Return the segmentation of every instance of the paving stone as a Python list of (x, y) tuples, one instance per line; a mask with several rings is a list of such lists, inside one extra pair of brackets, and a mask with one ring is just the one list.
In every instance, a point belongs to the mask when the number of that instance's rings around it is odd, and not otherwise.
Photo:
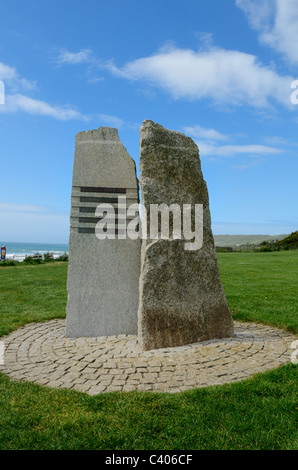
[(126, 384), (128, 385), (123, 386), (122, 391), (126, 392), (135, 391), (137, 389), (136, 385), (130, 385)]
[(33, 324), (23, 327), (1, 339), (5, 345), (4, 365), (0, 366), (0, 371), (15, 380), (27, 381), (54, 388), (69, 388), (92, 395), (114, 391), (130, 391), (175, 392), (238, 381), (291, 362), (291, 344), (298, 338), (283, 331), (257, 324), (234, 323), (236, 337), (228, 339), (214, 340), (177, 347), (152, 350), (148, 352), (142, 352), (136, 336), (124, 335), (96, 338), (79, 338), (75, 340), (65, 337), (65, 320), (55, 320), (40, 324)]
[(89, 389), (88, 394), (91, 395), (96, 395), (105, 391), (106, 390), (106, 386), (100, 385), (96, 385), (98, 386), (94, 386)]

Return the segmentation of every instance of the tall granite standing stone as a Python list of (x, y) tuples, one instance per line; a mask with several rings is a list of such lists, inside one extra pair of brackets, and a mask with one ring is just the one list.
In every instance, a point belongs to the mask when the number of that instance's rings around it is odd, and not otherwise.
[[(66, 337), (105, 336), (123, 334), (137, 334), (138, 297), (141, 243), (139, 239), (120, 238), (120, 234), (125, 234), (128, 221), (126, 217), (125, 198), (127, 205), (138, 204), (138, 183), (135, 164), (119, 139), (117, 129), (100, 127), (100, 129), (77, 133), (76, 140), (73, 173), (70, 226), (68, 283), (67, 281), (68, 297), (66, 331)], [(110, 235), (114, 233), (116, 237), (99, 239), (96, 234), (97, 226), (104, 220), (109, 220), (104, 230)], [(98, 211), (98, 205), (114, 210), (115, 218), (108, 219), (109, 212)]]
[[(233, 337), (233, 322), (220, 279), (211, 225), (208, 190), (202, 174), (198, 148), (192, 139), (178, 132), (167, 130), (158, 124), (145, 120), (141, 127), (140, 134), (140, 180), (142, 204), (147, 212), (147, 224), (148, 228), (147, 236), (142, 243), (139, 308), (138, 315), (138, 328), (139, 342), (144, 350), (178, 346), (214, 338)], [(203, 206), (203, 245), (198, 249), (186, 249), (186, 242), (185, 238), (150, 239), (150, 225), (149, 218), (151, 204), (181, 205), (190, 204), (192, 208), (197, 204)], [(142, 214), (142, 223), (146, 214)]]

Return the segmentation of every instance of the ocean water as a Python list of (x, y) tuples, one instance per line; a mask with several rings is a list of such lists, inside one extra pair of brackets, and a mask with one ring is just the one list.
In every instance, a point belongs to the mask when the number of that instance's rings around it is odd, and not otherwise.
[(21, 261), (27, 256), (31, 256), (37, 253), (43, 255), (46, 253), (52, 253), (54, 258), (56, 258), (62, 255), (66, 252), (68, 254), (69, 249), (68, 244), (60, 244), (38, 243), (33, 243), (11, 242), (4, 242), (0, 242), (1, 247), (6, 245), (6, 259), (11, 259)]

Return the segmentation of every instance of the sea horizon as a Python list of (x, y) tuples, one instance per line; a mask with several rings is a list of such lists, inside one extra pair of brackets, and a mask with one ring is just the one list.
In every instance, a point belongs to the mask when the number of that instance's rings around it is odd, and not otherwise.
[(27, 256), (32, 256), (38, 253), (42, 255), (46, 253), (52, 253), (54, 258), (56, 258), (64, 254), (69, 252), (69, 247), (68, 243), (51, 243), (29, 242), (18, 242), (0, 241), (1, 247), (6, 245), (6, 259), (10, 259), (19, 261), (23, 260)]

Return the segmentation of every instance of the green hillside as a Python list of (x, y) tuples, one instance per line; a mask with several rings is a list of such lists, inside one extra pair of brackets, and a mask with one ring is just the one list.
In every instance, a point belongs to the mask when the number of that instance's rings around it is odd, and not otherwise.
[(252, 244), (257, 245), (264, 241), (275, 240), (280, 240), (284, 239), (289, 236), (289, 234), (273, 235), (275, 236), (265, 235), (259, 235), (215, 235), (214, 237), (215, 245), (218, 247), (241, 245)]
[(297, 249), (298, 247), (298, 231), (294, 231), (296, 232), (293, 232), (287, 237), (283, 239), (278, 242), (278, 245), (284, 248), (295, 249)]
[(273, 244), (271, 240), (264, 241), (259, 244), (259, 247), (260, 251), (278, 251), (283, 250), (298, 249), (298, 231), (295, 231), (286, 237), (274, 243)]

